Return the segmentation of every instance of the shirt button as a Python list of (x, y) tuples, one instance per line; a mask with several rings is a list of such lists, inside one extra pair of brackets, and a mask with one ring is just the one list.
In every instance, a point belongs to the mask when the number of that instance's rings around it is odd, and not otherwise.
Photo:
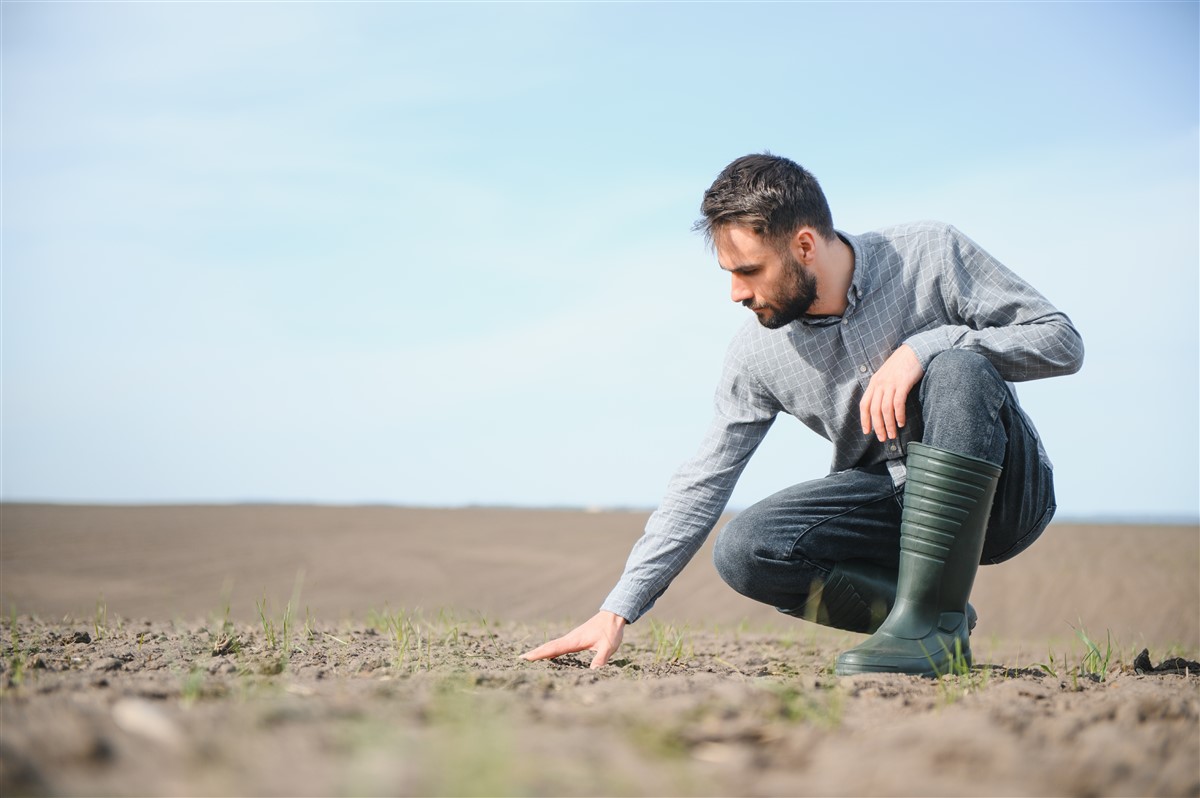
[(889, 451), (893, 452), (897, 451), (897, 446), (894, 444), (890, 444), (888, 448)]
[(862, 373), (866, 373), (868, 370), (868, 366), (866, 365), (861, 365), (858, 370)]
[(848, 325), (848, 321), (847, 319), (843, 319), (841, 323), (844, 325)]

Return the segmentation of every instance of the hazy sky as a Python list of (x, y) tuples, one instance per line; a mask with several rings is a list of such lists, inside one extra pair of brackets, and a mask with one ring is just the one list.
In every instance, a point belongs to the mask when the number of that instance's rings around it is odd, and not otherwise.
[[(672, 471), (700, 444), (726, 343), (750, 312), (728, 301), (728, 281), (691, 227), (702, 192), (730, 159), (765, 149), (800, 161), (822, 180), (838, 227), (853, 233), (915, 218), (950, 221), (1031, 282), (1077, 323), (1088, 349), (1082, 373), (1018, 388), (1056, 463), (1060, 516), (1197, 517), (1200, 500), (1200, 131), (1197, 3), (475, 3), (2, 3), (3, 498), (88, 501), (275, 501), (654, 506)], [(830, 444), (782, 415), (734, 494), (734, 507), (828, 471)]]

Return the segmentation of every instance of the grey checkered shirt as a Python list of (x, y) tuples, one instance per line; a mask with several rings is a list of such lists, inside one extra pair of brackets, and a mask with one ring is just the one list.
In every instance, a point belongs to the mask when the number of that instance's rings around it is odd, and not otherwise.
[(674, 474), (663, 501), (632, 550), (621, 578), (601, 607), (633, 622), (646, 612), (698, 550), (718, 520), (745, 465), (780, 412), (789, 413), (835, 445), (831, 472), (886, 462), (896, 485), (904, 483), (904, 442), (882, 443), (861, 431), (858, 403), (872, 375), (901, 344), (909, 344), (925, 369), (938, 353), (955, 347), (984, 354), (1009, 383), (1073, 373), (1083, 360), (1082, 340), (1069, 319), (1030, 286), (952, 226), (927, 222), (898, 226), (858, 236), (838, 233), (853, 249), (856, 264), (843, 317), (805, 318), (774, 331), (762, 327), (753, 318), (739, 331), (728, 350), (716, 395), (714, 417), (698, 453)]

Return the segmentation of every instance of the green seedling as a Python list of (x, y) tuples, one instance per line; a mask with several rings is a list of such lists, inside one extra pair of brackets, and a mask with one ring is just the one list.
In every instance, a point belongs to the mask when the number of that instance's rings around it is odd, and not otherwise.
[(233, 579), (229, 576), (223, 584), (221, 594), (222, 613), (221, 624), (221, 635), (230, 635), (233, 631), (234, 626), (231, 617), (231, 598), (233, 587)]
[(9, 660), (9, 683), (15, 686), (21, 684), (25, 674), (26, 659), (21, 650), (21, 643), (15, 607), (10, 607), (10, 634), (11, 650)]
[(268, 647), (273, 650), (277, 649), (278, 643), (276, 629), (273, 620), (267, 616), (267, 600), (265, 594), (263, 599), (256, 603), (260, 620)]
[(483, 613), (479, 613), (479, 620), (485, 637), (491, 644), (497, 656), (503, 656), (498, 644), (496, 641), (500, 635), (493, 632), (490, 625), (487, 617)]
[(1078, 669), (1078, 675), (1097, 677), (1101, 681), (1105, 680), (1112, 660), (1113, 650), (1111, 631), (1106, 632), (1107, 640), (1103, 653), (1096, 643), (1092, 641), (1082, 627), (1076, 630), (1076, 634), (1088, 649)]
[(443, 644), (447, 646), (457, 646), (460, 638), (460, 622), (450, 613), (447, 610), (443, 609), (438, 612), (438, 622), (443, 632)]
[(948, 675), (959, 677), (969, 677), (972, 672), (971, 664), (968, 659), (964, 654), (961, 640), (956, 638), (954, 642), (954, 649), (950, 656), (948, 667)]
[(298, 611), (302, 593), (302, 588), (306, 572), (304, 568), (298, 568), (294, 580), (292, 596), (285, 608), (282, 624), (282, 632), (285, 658), (291, 655), (295, 626), (294, 613)]
[(953, 651), (947, 646), (942, 650), (947, 656), (945, 667), (939, 667), (930, 654), (926, 652), (934, 677), (938, 681), (943, 701), (947, 703), (954, 703), (974, 691), (982, 689), (988, 680), (989, 671), (973, 669), (965, 654), (960, 640), (955, 639)]
[[(368, 614), (368, 625), (392, 639), (394, 644), (394, 666), (399, 668), (412, 661), (414, 670), (420, 668), (428, 644), (422, 631), (422, 622), (412, 613), (401, 610), (394, 613), (371, 610)], [(425, 662), (427, 670), (429, 663)]]
[(650, 630), (654, 648), (654, 659), (655, 663), (663, 661), (676, 662), (685, 658), (692, 658), (694, 651), (687, 637), (687, 627), (678, 628), (650, 619)]
[(283, 648), (283, 656), (285, 659), (290, 655), (292, 648), (292, 636), (294, 623), (292, 619), (292, 605), (290, 601), (286, 606), (284, 612), (281, 625), (281, 632)]
[(1048, 650), (1048, 658), (1046, 663), (1036, 663), (1035, 666), (1041, 669), (1053, 678), (1058, 678), (1058, 664), (1055, 660), (1054, 654), (1052, 650)]
[(93, 620), (93, 626), (96, 640), (99, 640), (107, 634), (107, 607), (103, 600), (103, 597), (97, 600), (95, 613)]

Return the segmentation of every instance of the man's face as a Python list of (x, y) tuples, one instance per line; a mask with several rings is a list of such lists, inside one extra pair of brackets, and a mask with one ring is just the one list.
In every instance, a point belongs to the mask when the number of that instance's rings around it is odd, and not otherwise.
[(753, 311), (762, 325), (769, 329), (778, 329), (803, 316), (817, 299), (817, 280), (795, 257), (789, 249), (779, 249), (746, 227), (730, 227), (720, 232), (715, 238), (719, 266), (731, 274), (731, 299), (742, 304)]

